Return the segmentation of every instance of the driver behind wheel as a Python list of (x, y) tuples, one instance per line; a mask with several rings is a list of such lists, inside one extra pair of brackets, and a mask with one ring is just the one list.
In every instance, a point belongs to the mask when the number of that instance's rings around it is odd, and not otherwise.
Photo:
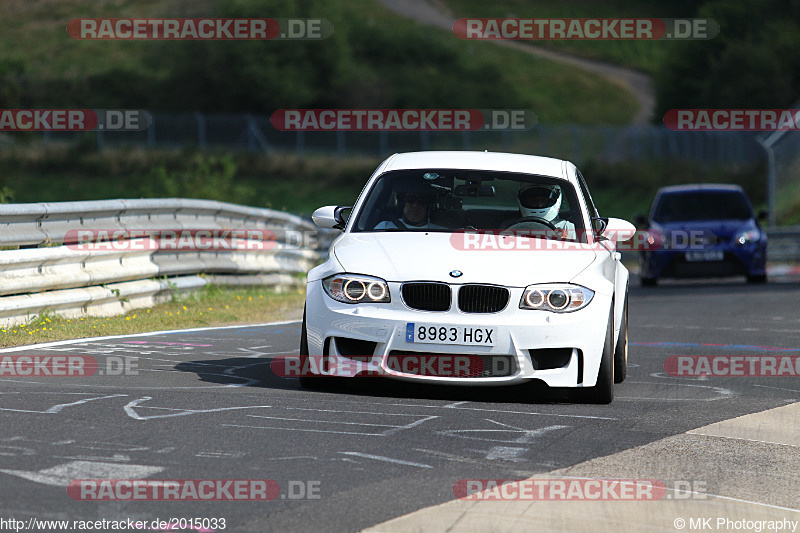
[(541, 219), (551, 224), (557, 229), (562, 230), (562, 238), (569, 239), (575, 239), (575, 223), (560, 218), (561, 196), (561, 188), (556, 185), (521, 183), (518, 195), (518, 204), (522, 218), (531, 218), (531, 220), (525, 220), (512, 224), (508, 229), (541, 229), (543, 225), (532, 219), (536, 218)]

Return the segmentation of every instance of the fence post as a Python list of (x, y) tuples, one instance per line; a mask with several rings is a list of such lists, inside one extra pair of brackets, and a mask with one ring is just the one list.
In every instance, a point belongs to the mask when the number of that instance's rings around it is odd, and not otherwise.
[(302, 130), (297, 130), (296, 135), (296, 155), (299, 157), (303, 157), (305, 153), (305, 132)]
[(147, 144), (149, 148), (155, 147), (156, 142), (155, 121), (155, 117), (152, 113), (150, 116), (150, 122), (147, 131)]
[(388, 133), (384, 130), (379, 131), (379, 148), (380, 156), (384, 156), (389, 152), (388, 143)]
[(336, 134), (337, 148), (337, 157), (340, 159), (344, 158), (346, 154), (346, 143), (345, 132), (342, 130), (338, 130)]
[(430, 150), (430, 132), (426, 130), (420, 130), (420, 142), (421, 150), (425, 151)]
[(207, 136), (206, 123), (205, 118), (203, 114), (199, 112), (195, 112), (194, 117), (197, 123), (198, 131), (198, 144), (200, 148), (205, 148), (207, 143)]

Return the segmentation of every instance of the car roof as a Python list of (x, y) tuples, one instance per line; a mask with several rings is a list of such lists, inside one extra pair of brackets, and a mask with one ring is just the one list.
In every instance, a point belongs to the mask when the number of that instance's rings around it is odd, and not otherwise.
[(658, 193), (694, 192), (705, 191), (729, 191), (744, 192), (741, 186), (733, 184), (726, 184), (704, 183), (702, 184), (686, 184), (670, 186), (666, 186), (659, 189)]
[(484, 170), (514, 172), (539, 175), (570, 180), (565, 173), (565, 164), (572, 165), (562, 160), (546, 157), (521, 154), (481, 151), (421, 151), (395, 154), (385, 161), (383, 172), (396, 170), (433, 168), (444, 169)]

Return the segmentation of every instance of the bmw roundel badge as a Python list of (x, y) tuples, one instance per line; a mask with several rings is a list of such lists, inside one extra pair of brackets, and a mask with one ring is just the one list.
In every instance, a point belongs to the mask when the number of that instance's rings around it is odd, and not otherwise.
[(461, 277), (463, 274), (463, 272), (459, 270), (452, 270), (449, 274), (451, 277), (456, 278)]

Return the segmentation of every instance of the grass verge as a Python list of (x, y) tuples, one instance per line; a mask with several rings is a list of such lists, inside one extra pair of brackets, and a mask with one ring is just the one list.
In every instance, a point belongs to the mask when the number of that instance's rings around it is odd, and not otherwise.
[(68, 319), (51, 314), (44, 314), (31, 319), (27, 324), (11, 327), (0, 328), (0, 347), (7, 347), (78, 338), (129, 334), (177, 329), (259, 323), (300, 318), (305, 295), (305, 288), (286, 290), (279, 292), (272, 288), (262, 287), (235, 288), (211, 285), (196, 293), (175, 296), (174, 300), (148, 309), (136, 309), (125, 314), (109, 317), (89, 317)]

